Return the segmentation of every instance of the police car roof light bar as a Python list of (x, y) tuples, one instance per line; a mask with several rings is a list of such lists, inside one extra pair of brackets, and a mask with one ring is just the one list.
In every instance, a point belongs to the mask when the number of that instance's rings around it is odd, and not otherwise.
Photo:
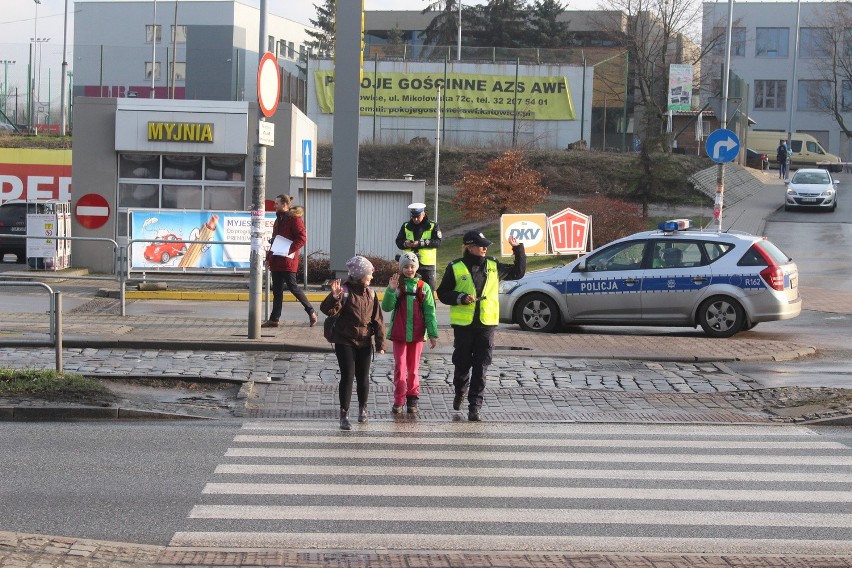
[(690, 227), (690, 219), (675, 219), (661, 222), (658, 226), (658, 230), (665, 232), (672, 232), (685, 230)]

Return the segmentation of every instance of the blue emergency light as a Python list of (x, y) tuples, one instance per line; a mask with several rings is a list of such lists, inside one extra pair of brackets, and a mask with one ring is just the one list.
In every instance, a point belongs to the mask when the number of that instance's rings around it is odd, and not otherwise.
[(674, 220), (669, 220), (661, 222), (658, 226), (658, 230), (665, 232), (672, 232), (685, 230), (690, 227), (690, 219), (676, 219)]

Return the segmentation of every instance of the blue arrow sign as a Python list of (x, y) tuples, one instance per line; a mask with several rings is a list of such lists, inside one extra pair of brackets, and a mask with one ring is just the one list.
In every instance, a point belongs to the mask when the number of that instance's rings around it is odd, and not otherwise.
[(312, 167), (312, 140), (308, 139), (302, 139), (302, 153), (303, 169), (303, 173), (311, 173), (313, 168)]
[(708, 156), (712, 160), (718, 163), (725, 163), (733, 161), (739, 153), (740, 143), (736, 134), (732, 131), (725, 129), (718, 129), (711, 133), (706, 140), (706, 151)]

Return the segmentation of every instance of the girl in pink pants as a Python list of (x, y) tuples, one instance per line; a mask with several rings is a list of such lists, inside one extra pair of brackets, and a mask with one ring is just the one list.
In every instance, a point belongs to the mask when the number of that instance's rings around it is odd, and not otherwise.
[(417, 412), (419, 393), (419, 365), (424, 342), (427, 335), (432, 349), (437, 345), (438, 330), (435, 309), (434, 295), (429, 285), (418, 276), (419, 261), (414, 253), (406, 252), (401, 255), (399, 261), (399, 273), (392, 275), (382, 301), (382, 310), (393, 313), (388, 328), (387, 337), (393, 342), (394, 370), (394, 402), (392, 408), (393, 414), (402, 414), (403, 407), (407, 405), (407, 412), (413, 414)]

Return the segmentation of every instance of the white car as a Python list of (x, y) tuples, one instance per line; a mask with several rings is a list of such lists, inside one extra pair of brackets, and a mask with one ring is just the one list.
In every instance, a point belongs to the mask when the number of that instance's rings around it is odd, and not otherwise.
[(826, 169), (798, 169), (790, 180), (784, 182), (787, 187), (785, 201), (785, 210), (788, 211), (796, 207), (808, 207), (835, 210), (837, 206), (837, 187), (839, 180), (834, 179)]
[(791, 319), (801, 312), (797, 266), (789, 257), (765, 238), (738, 232), (684, 230), (683, 220), (663, 223), (660, 230), (642, 232), (610, 243), (564, 266), (529, 273), (519, 280), (500, 282), (500, 322), (518, 324), (525, 331), (552, 332), (569, 325), (701, 326), (709, 337), (729, 337), (760, 322)]

